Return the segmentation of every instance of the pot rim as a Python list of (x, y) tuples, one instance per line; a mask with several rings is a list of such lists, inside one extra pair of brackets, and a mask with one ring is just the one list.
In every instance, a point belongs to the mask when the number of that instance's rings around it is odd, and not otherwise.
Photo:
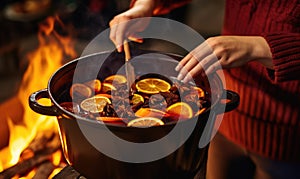
[[(102, 51), (104, 52), (99, 52), (79, 57), (63, 65), (52, 74), (48, 82), (47, 88), (49, 97), (56, 108), (57, 116), (67, 114), (68, 118), (85, 121), (86, 122), (93, 124), (104, 125), (108, 127), (127, 128), (129, 128), (127, 126), (123, 126), (116, 124), (110, 123), (106, 123), (102, 121), (94, 120), (84, 117), (81, 116), (71, 112), (65, 109), (56, 101), (51, 93), (51, 85), (52, 81), (56, 75), (64, 69), (71, 66), (71, 65), (76, 63), (80, 60), (99, 55), (107, 53), (113, 53), (113, 51)], [(211, 112), (211, 109), (216, 108), (221, 99), (221, 96), (223, 96), (225, 91), (221, 80), (217, 73), (213, 73), (215, 74), (212, 74), (214, 79), (217, 80), (218, 85), (220, 85), (221, 93), (223, 94), (218, 95), (218, 96), (214, 103), (211, 104), (203, 113), (196, 115), (189, 119), (170, 122), (160, 126), (152, 126), (148, 128), (154, 128), (167, 127), (174, 126), (178, 123), (185, 122), (191, 120), (198, 120), (199, 116), (206, 115), (206, 113)], [(165, 55), (169, 55), (174, 57), (183, 58), (183, 56), (178, 54), (161, 52), (159, 51), (146, 51), (144, 52), (151, 53), (160, 53)], [(169, 60), (174, 63), (174, 60), (167, 59), (165, 60)], [(146, 128), (137, 128), (138, 130), (141, 129), (148, 129)]]

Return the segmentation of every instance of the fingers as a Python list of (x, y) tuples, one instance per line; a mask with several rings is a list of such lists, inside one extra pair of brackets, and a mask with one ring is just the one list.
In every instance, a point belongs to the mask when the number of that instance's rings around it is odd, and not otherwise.
[(222, 68), (220, 61), (215, 61), (215, 63), (214, 63), (207, 68), (206, 73), (207, 74), (212, 74), (212, 73), (217, 71), (218, 70)]
[(129, 20), (131, 19), (124, 15), (119, 15), (112, 19), (109, 24), (110, 24), (111, 31), (110, 32), (110, 38), (115, 45), (117, 49), (118, 52), (122, 52), (123, 50), (123, 45), (122, 45), (125, 38), (128, 34), (127, 29)]
[(188, 61), (194, 57), (194, 59), (203, 59), (203, 58), (211, 53), (211, 49), (210, 48), (207, 44), (207, 42), (206, 44), (205, 42), (201, 44), (197, 47), (181, 60), (175, 69), (176, 71), (180, 71), (183, 66), (185, 66), (185, 65)]
[(183, 79), (184, 84), (185, 83), (189, 81), (194, 77), (197, 75), (206, 76), (214, 72), (215, 72), (216, 69), (220, 69), (219, 68), (218, 64), (219, 66), (218, 60), (214, 54), (213, 53), (209, 55), (208, 55), (192, 68), (190, 69), (188, 69), (188, 75), (185, 75)]
[(178, 65), (175, 70), (179, 71), (179, 73), (177, 77), (178, 80), (182, 80), (185, 83), (189, 81), (194, 77), (199, 74), (203, 76), (208, 75), (212, 73), (221, 68), (219, 61), (215, 54), (210, 51), (212, 50), (206, 50), (205, 51), (203, 47), (200, 54), (198, 50), (197, 57), (198, 55), (197, 59), (193, 54), (188, 54)]
[(180, 69), (179, 73), (177, 77), (178, 80), (182, 80), (188, 73), (191, 69), (192, 69), (198, 64), (198, 60), (191, 55), (188, 55), (187, 57), (182, 60), (182, 66), (181, 63), (177, 69), (181, 68)]
[(175, 69), (176, 71), (180, 71), (185, 65), (192, 57), (192, 56), (190, 53), (182, 59), (176, 67)]
[[(118, 24), (117, 21), (118, 21), (116, 17), (115, 18), (111, 20), (109, 24), (110, 26), (110, 36), (109, 36), (112, 41), (115, 45), (117, 48), (118, 46), (118, 45), (116, 41), (116, 33)], [(118, 48), (117, 49), (119, 52)]]
[[(120, 16), (116, 16), (113, 20), (110, 21), (110, 28), (111, 26), (110, 33), (110, 38), (115, 45), (117, 49), (118, 52), (122, 52), (123, 50), (123, 43), (125, 39), (128, 39), (135, 42), (142, 43), (143, 41), (142, 37), (141, 37), (135, 33), (138, 31), (138, 30), (135, 23), (137, 23), (137, 21), (132, 19), (125, 15), (118, 15)], [(142, 22), (144, 21), (142, 20), (141, 20)]]
[(117, 50), (118, 52), (122, 52), (123, 50), (123, 43), (125, 39), (126, 33), (125, 35), (126, 31), (126, 22), (122, 23), (124, 22), (120, 23), (117, 26), (117, 28), (115, 38)]
[(198, 63), (198, 64), (193, 67), (187, 74), (188, 75), (185, 75), (182, 81), (184, 82), (182, 83), (186, 83), (191, 80), (192, 80), (192, 78), (199, 74), (203, 73), (203, 71), (204, 71), (202, 66), (200, 66), (202, 65)]

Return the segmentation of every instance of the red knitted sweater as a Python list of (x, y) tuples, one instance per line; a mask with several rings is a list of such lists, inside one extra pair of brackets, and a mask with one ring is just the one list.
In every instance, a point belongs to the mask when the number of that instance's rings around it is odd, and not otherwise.
[[(223, 35), (256, 35), (263, 36), (267, 41), (269, 45), (273, 56), (274, 70), (268, 70), (259, 63), (253, 62), (243, 67), (228, 70), (224, 70), (226, 84), (226, 88), (238, 93), (241, 99), (239, 107), (235, 110), (225, 114), (219, 131), (231, 140), (240, 145), (253, 152), (275, 160), (300, 162), (300, 0), (227, 0), (226, 5), (223, 31)], [(166, 0), (164, 5), (160, 8), (161, 12), (167, 12), (177, 4), (173, 2), (183, 2), (178, 0)]]
[(300, 0), (227, 0), (226, 5), (223, 31), (223, 35), (259, 35), (264, 37), (270, 46), (273, 57), (274, 71), (269, 70), (257, 63), (251, 63), (244, 67), (224, 71), (226, 83), (226, 88), (235, 91), (240, 95), (241, 101), (239, 107), (235, 110), (225, 115), (219, 131), (233, 141), (241, 145), (249, 150), (275, 160), (292, 161), (300, 162), (300, 60)]

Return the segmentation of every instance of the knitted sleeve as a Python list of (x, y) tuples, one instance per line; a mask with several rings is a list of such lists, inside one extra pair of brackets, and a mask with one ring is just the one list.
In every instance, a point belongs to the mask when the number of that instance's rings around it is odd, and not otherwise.
[[(160, 15), (169, 13), (171, 10), (175, 9), (184, 5), (190, 2), (192, 0), (156, 0), (154, 1), (159, 1), (158, 4), (158, 5), (155, 9), (153, 13), (153, 15)], [(139, 1), (137, 0), (131, 0), (130, 7), (132, 7), (136, 1)]]
[(285, 33), (279, 34), (281, 33), (277, 34), (267, 34), (263, 35), (264, 37), (267, 41), (270, 47), (273, 57), (274, 70), (268, 70), (268, 74), (271, 79), (276, 83), (277, 82), (281, 82), (293, 80), (299, 80), (300, 78), (300, 34), (294, 33)]

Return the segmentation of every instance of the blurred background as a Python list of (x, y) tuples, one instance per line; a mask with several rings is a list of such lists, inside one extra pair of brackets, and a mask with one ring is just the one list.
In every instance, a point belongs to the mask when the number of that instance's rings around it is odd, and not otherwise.
[[(72, 36), (75, 50), (78, 55), (90, 41), (103, 30), (107, 28), (110, 20), (117, 14), (129, 8), (130, 0), (1, 0), (0, 3), (0, 68), (0, 104), (15, 95), (19, 88), (20, 82), (28, 64), (28, 59), (27, 54), (37, 48), (38, 44), (37, 34), (39, 30), (39, 24), (43, 22), (48, 16), (58, 16), (64, 25), (55, 27), (56, 31), (63, 36), (68, 35)], [(190, 4), (175, 10), (169, 14), (164, 16), (165, 17), (179, 21), (189, 26), (197, 31), (205, 38), (220, 34), (223, 19), (224, 5), (224, 0), (193, 0)], [(71, 57), (65, 61), (73, 59)], [(164, 50), (161, 46), (160, 50)]]

